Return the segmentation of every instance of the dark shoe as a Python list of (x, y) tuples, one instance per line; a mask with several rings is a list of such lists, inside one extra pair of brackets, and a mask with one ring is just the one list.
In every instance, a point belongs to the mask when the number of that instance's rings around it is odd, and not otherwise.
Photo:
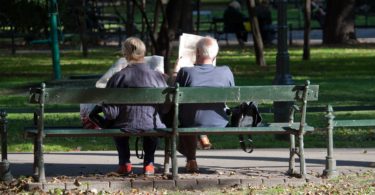
[(189, 173), (198, 173), (199, 171), (198, 166), (196, 160), (188, 160), (186, 164), (186, 172)]
[(155, 172), (155, 171), (153, 163), (150, 163), (144, 166), (144, 175), (147, 176), (153, 176)]
[(120, 166), (118, 170), (116, 171), (117, 173), (127, 175), (132, 174), (132, 165), (131, 163), (127, 163), (125, 164)]

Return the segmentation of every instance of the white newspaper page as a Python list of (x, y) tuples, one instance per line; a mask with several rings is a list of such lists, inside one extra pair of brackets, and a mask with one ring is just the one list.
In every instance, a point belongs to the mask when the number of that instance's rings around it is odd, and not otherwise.
[[(196, 45), (199, 40), (203, 38), (203, 36), (196, 35), (192, 34), (183, 33), (180, 37), (179, 48), (178, 62), (177, 66), (175, 70), (178, 71), (182, 67), (190, 67), (194, 66), (196, 59)], [(213, 64), (216, 65), (216, 59)]]
[[(112, 76), (119, 71), (127, 66), (128, 64), (127, 60), (123, 57), (119, 59), (107, 70), (107, 71), (96, 83), (96, 87), (99, 88), (105, 88), (107, 83)], [(162, 73), (164, 73), (164, 57), (162, 56), (152, 55), (154, 56), (146, 56), (144, 59), (146, 64), (149, 64), (152, 69), (158, 71)]]

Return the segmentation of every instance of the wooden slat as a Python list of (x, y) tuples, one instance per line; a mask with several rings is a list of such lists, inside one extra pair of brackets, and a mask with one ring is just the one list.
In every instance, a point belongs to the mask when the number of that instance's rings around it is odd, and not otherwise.
[[(185, 135), (188, 134), (255, 134), (278, 133), (289, 133), (289, 131), (296, 131), (299, 127), (299, 123), (293, 123), (291, 126), (287, 123), (272, 123), (268, 124), (264, 124), (260, 127), (226, 127), (220, 128), (216, 127), (204, 128), (179, 128), (178, 130), (179, 134)], [(44, 134), (45, 132), (46, 137), (84, 137), (97, 136), (99, 137), (104, 136), (108, 137), (113, 136), (120, 136), (124, 135), (135, 136), (138, 134), (129, 133), (125, 133), (119, 129), (103, 129), (99, 130), (89, 129), (83, 129), (80, 127), (45, 127)], [(148, 130), (141, 135), (152, 136), (169, 136), (172, 130), (169, 128), (163, 128), (162, 129), (152, 130)], [(35, 136), (37, 133), (37, 129), (33, 127), (25, 128), (26, 136), (29, 137)], [(315, 129), (313, 127), (306, 125), (305, 127), (305, 131), (312, 131)]]
[(334, 127), (362, 127), (371, 126), (375, 126), (375, 119), (363, 119), (361, 120), (334, 120)]
[(174, 89), (172, 88), (119, 88), (110, 89), (88, 88), (47, 88), (46, 91), (47, 94), (46, 103), (53, 104), (68, 104), (91, 103), (98, 104), (103, 103), (122, 104), (120, 103), (135, 104), (157, 104), (167, 102), (171, 102), (172, 96), (167, 92)]
[[(275, 123), (273, 124), (264, 124), (263, 126), (259, 127), (229, 127), (219, 128), (215, 127), (205, 128), (179, 128), (178, 130), (179, 134), (265, 134), (269, 133), (278, 134), (276, 133), (283, 134), (289, 134), (291, 130), (297, 132), (300, 125), (296, 123), (290, 126), (286, 123), (281, 126), (280, 127), (280, 123)], [(310, 126), (306, 125), (305, 127), (305, 131), (314, 131), (314, 128)]]
[[(131, 133), (127, 133), (123, 132), (119, 129), (103, 129), (99, 130), (91, 129), (83, 129), (80, 127), (46, 127), (44, 131), (45, 136), (48, 137), (104, 137), (121, 136), (126, 135), (133, 136), (137, 136), (137, 134)], [(170, 135), (171, 129), (167, 129), (159, 130), (150, 130), (146, 132), (143, 132), (142, 135), (149, 136), (168, 136)], [(32, 128), (25, 128), (26, 137), (32, 137), (36, 135), (38, 131), (37, 130), (37, 129), (30, 127)]]
[[(178, 90), (181, 92), (180, 103), (202, 103), (225, 102), (261, 101), (294, 101), (296, 97), (296, 86), (286, 85), (275, 85), (271, 86), (242, 86), (221, 88), (203, 87), (183, 87)], [(311, 85), (309, 89), (307, 100), (312, 101), (318, 100), (318, 95), (319, 85)]]
[[(51, 104), (67, 104), (90, 103), (98, 104), (102, 103), (121, 104), (158, 104), (172, 101), (174, 88), (123, 88), (109, 89), (87, 88), (47, 88), (46, 90), (47, 96), (46, 103)], [(296, 97), (296, 89), (301, 87), (290, 85), (278, 86), (243, 86), (219, 88), (209, 87), (180, 87), (180, 103), (204, 103), (227, 102), (259, 101), (294, 101)], [(310, 101), (318, 100), (318, 94), (319, 86), (315, 85), (310, 85), (307, 100)]]

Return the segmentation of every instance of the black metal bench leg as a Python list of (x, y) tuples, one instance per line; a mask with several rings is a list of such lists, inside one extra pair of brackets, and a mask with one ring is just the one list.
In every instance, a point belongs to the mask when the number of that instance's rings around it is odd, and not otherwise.
[(33, 138), (34, 146), (33, 152), (34, 156), (33, 169), (33, 177), (37, 180), (39, 180), (39, 169), (38, 165), (39, 159), (37, 153), (38, 155), (38, 148), (37, 141), (37, 137), (35, 137)]
[(295, 172), (295, 156), (296, 152), (295, 141), (295, 136), (294, 134), (290, 134), (290, 148), (289, 165), (288, 174), (291, 175), (293, 175)]
[(323, 172), (323, 176), (330, 178), (338, 176), (338, 172), (336, 169), (336, 161), (334, 157), (333, 156), (333, 135), (334, 123), (334, 119), (335, 117), (333, 113), (333, 109), (331, 105), (328, 105), (327, 108), (327, 113), (325, 116), (327, 119), (327, 146), (326, 167), (324, 171)]
[(171, 150), (172, 162), (172, 175), (173, 179), (178, 179), (178, 172), (177, 155), (177, 150), (176, 152), (177, 144), (177, 136), (172, 136)]
[(299, 150), (300, 166), (300, 174), (302, 178), (306, 178), (306, 166), (304, 152), (304, 137), (303, 133), (300, 133), (299, 136)]
[(38, 128), (38, 132), (35, 145), (37, 146), (36, 155), (38, 159), (37, 158), (38, 174), (38, 182), (46, 183), (44, 163), (43, 151), (43, 147), (44, 127), (44, 112), (45, 92), (45, 85), (43, 82), (41, 86), (42, 91), (40, 95), (40, 98), (39, 103), (40, 103), (38, 120), (37, 124)]
[(7, 123), (8, 125), (7, 115), (6, 111), (0, 111), (0, 116), (1, 144), (1, 153), (0, 172), (0, 181), (10, 181), (14, 178), (13, 177), (10, 170), (10, 164), (8, 160), (8, 156), (7, 139), (8, 135), (7, 130)]
[(38, 149), (36, 155), (37, 153), (38, 162), (37, 160), (38, 172), (38, 182), (42, 182), (42, 183), (46, 182), (45, 174), (44, 163), (43, 150), (42, 141), (37, 138), (37, 147)]
[(170, 166), (170, 159), (171, 155), (170, 150), (171, 152), (170, 143), (170, 137), (165, 137), (165, 146), (164, 151), (165, 149), (164, 154), (164, 170), (163, 175), (167, 176), (170, 172), (169, 170)]

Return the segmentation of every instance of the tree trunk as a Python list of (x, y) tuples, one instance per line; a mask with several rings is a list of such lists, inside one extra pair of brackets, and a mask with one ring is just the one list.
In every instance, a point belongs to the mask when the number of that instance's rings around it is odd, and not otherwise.
[[(165, 18), (164, 16), (163, 20), (162, 25), (158, 35), (156, 53), (158, 55), (164, 56), (165, 67), (164, 68), (165, 72), (168, 73), (170, 72), (170, 68), (169, 59), (170, 55), (171, 43), (175, 38), (179, 25), (181, 21), (188, 21), (191, 19), (181, 19), (186, 17), (187, 18), (192, 17), (191, 6), (191, 0), (182, 1), (178, 0), (170, 0), (167, 5)], [(184, 27), (185, 30), (191, 29), (189, 21), (185, 24), (180, 24), (188, 27)]]
[(85, 1), (83, 0), (81, 0), (80, 5), (80, 6), (78, 9), (78, 16), (79, 32), (81, 43), (81, 48), (83, 56), (86, 57), (88, 56), (88, 44), (87, 29), (86, 20)]
[[(141, 24), (141, 40), (144, 40), (145, 28), (145, 19), (146, 18), (142, 17)], [(145, 12), (146, 1), (145, 0), (141, 0), (140, 5), (140, 10), (141, 12)]]
[(303, 54), (303, 60), (309, 60), (310, 58), (310, 40), (311, 22), (311, 0), (305, 0), (304, 11), (304, 24), (305, 22), (304, 29), (304, 37)]
[(264, 47), (260, 31), (258, 21), (256, 14), (255, 5), (255, 0), (247, 0), (246, 3), (247, 3), (248, 11), (250, 19), (251, 26), (254, 43), (254, 46), (256, 58), (256, 64), (262, 67), (266, 67), (267, 65), (264, 56)]
[(154, 37), (158, 38), (157, 37), (157, 33), (156, 33), (158, 29), (159, 22), (159, 18), (160, 12), (162, 8), (162, 5), (160, 0), (156, 0), (155, 2), (154, 13), (153, 28), (153, 31)]
[(129, 37), (133, 35), (134, 33), (134, 4), (131, 0), (127, 0), (126, 3), (127, 20), (126, 25), (126, 36)]
[(178, 33), (183, 33), (181, 32), (188, 33), (194, 33), (193, 20), (192, 10), (193, 12), (192, 4), (192, 0), (186, 0), (182, 1), (181, 10), (180, 12), (181, 16), (180, 15), (179, 29), (182, 30)]
[(355, 0), (327, 0), (327, 14), (325, 18), (325, 24), (323, 34), (323, 44), (332, 44), (353, 43), (357, 42), (355, 31), (354, 22), (354, 14)]
[[(157, 46), (152, 27), (148, 19), (147, 15), (145, 11), (145, 8), (143, 4), (138, 4), (140, 3), (136, 0), (133, 0), (133, 4), (138, 8), (141, 13), (142, 17), (142, 26), (146, 25), (145, 26), (144, 28), (143, 26), (142, 29), (141, 39), (144, 40), (144, 35), (143, 35), (145, 27), (147, 28), (147, 32), (149, 36), (147, 37), (149, 38), (151, 42), (151, 46), (152, 46), (150, 50), (152, 54), (154, 54), (156, 50), (156, 46)], [(145, 42), (147, 46), (149, 46), (147, 43)]]

